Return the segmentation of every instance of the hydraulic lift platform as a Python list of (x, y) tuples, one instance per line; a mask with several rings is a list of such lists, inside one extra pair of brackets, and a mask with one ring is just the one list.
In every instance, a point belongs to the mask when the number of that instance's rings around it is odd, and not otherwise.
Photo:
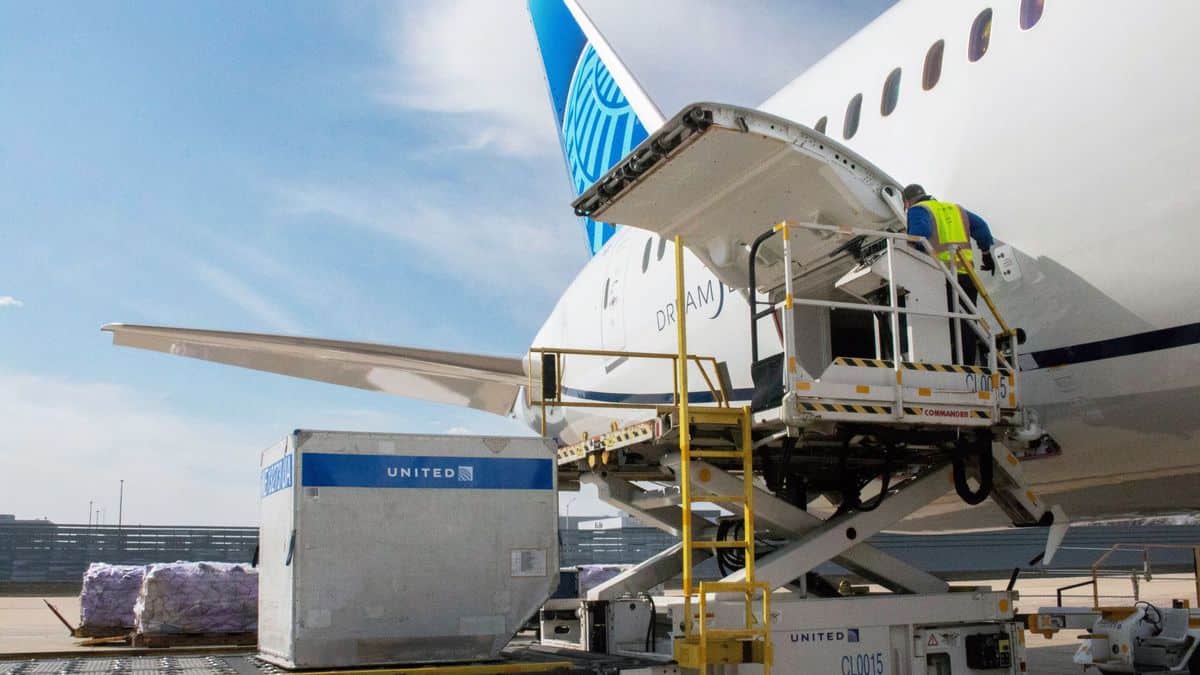
[[(991, 497), (1017, 525), (1051, 526), (1045, 557), (1049, 562), (1067, 528), (1066, 516), (1033, 493), (1011, 448), (1023, 448), (1043, 438), (1035, 416), (1021, 406), (1016, 353), (1020, 333), (1006, 325), (974, 273), (971, 280), (987, 307), (976, 306), (949, 261), (967, 259), (957, 248), (935, 250), (927, 240), (906, 234), (898, 184), (871, 163), (823, 135), (784, 119), (736, 106), (703, 103), (687, 106), (574, 202), (577, 215), (642, 228), (676, 241), (676, 306), (685, 307), (684, 247), (748, 299), (754, 400), (731, 402), (727, 363), (688, 352), (685, 312), (677, 318), (678, 350), (673, 354), (540, 347), (531, 350), (529, 401), (531, 407), (606, 406), (564, 397), (561, 385), (567, 360), (625, 357), (673, 360), (674, 402), (559, 451), (560, 470), (597, 489), (603, 501), (679, 537), (681, 542), (588, 592), (575, 614), (590, 649), (658, 655), (675, 666), (703, 672), (797, 672), (970, 674), (1025, 671), (1014, 591), (954, 587), (863, 542), (953, 490), (972, 506)], [(881, 595), (849, 595), (812, 572), (828, 560), (890, 591)], [(715, 557), (723, 577), (717, 582), (696, 581), (694, 566)], [(682, 573), (682, 596), (653, 597), (651, 592)], [(557, 605), (542, 628), (561, 630), (570, 617)], [(715, 521), (700, 517), (693, 506), (712, 504), (730, 514)], [(688, 380), (702, 379), (709, 392), (697, 398)], [(833, 506), (830, 517), (817, 516), (819, 500)], [(975, 343), (982, 363), (967, 359)], [(651, 641), (660, 622), (665, 634)], [(697, 406), (692, 397), (716, 402)]]

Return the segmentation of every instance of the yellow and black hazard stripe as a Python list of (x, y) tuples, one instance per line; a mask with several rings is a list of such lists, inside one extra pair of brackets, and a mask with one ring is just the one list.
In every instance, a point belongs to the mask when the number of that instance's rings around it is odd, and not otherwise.
[(887, 406), (869, 405), (842, 403), (818, 403), (801, 401), (796, 404), (798, 409), (808, 412), (845, 413), (871, 414), (886, 415), (891, 414), (891, 408)]
[[(924, 416), (925, 408), (919, 407), (905, 406), (903, 410), (906, 416)], [(981, 410), (970, 410), (968, 417), (974, 419), (989, 419), (990, 415), (987, 411)], [(936, 415), (931, 415), (932, 417), (936, 417)]]
[(905, 369), (909, 370), (927, 372), (956, 373), (965, 373), (981, 375), (991, 375), (990, 369), (984, 367), (955, 365), (951, 364), (944, 364), (912, 363), (906, 362), (902, 364)]
[(892, 368), (893, 364), (891, 361), (878, 359), (870, 359), (847, 357), (837, 357), (834, 361), (834, 365), (841, 365), (874, 368)]
[[(986, 367), (974, 366), (967, 366), (948, 364), (932, 364), (916, 362), (901, 362), (902, 367), (906, 370), (929, 372), (956, 373), (967, 373), (983, 375), (989, 375), (993, 372)], [(894, 364), (890, 360), (843, 357), (838, 357), (834, 359), (834, 365), (874, 368), (892, 368)], [(1000, 369), (999, 373), (1008, 374), (1008, 369)]]

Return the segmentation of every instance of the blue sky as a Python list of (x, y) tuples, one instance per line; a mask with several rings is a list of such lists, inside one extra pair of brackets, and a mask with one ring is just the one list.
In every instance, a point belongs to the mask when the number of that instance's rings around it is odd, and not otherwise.
[[(297, 334), (486, 353), (521, 354), (561, 291), (587, 259), (585, 236), (569, 212), (568, 188), (523, 2), (444, 1), (400, 3), (0, 3), (0, 425), (0, 513), (84, 523), (90, 498), (115, 522), (117, 480), (126, 479), (126, 523), (254, 524), (257, 518), (255, 487), (258, 452), (297, 427), (423, 432), (522, 433), (513, 423), (487, 414), (111, 346), (98, 326), (115, 321)], [(891, 3), (686, 3), (674, 0), (653, 5), (584, 0), (583, 4), (668, 116), (691, 99), (757, 104)]]

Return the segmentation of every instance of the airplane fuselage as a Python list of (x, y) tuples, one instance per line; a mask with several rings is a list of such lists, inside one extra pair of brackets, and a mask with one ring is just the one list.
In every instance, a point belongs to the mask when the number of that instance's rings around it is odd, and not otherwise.
[[(902, 181), (920, 182), (939, 198), (962, 203), (988, 220), (996, 237), (1018, 253), (1016, 278), (986, 277), (986, 285), (1010, 323), (1024, 328), (1030, 339), (1021, 349), (1023, 396), (1063, 451), (1028, 463), (1035, 483), (1077, 519), (1200, 510), (1200, 303), (1194, 299), (1200, 268), (1192, 262), (1200, 243), (1195, 227), (1200, 193), (1190, 170), (1200, 152), (1200, 86), (1186, 70), (1197, 50), (1189, 31), (1200, 19), (1200, 6), (1181, 2), (1147, 3), (1131, 13), (1107, 6), (1051, 4), (1029, 30), (1020, 28), (1019, 2), (906, 2), (896, 6), (760, 106), (762, 110), (809, 125), (826, 116), (829, 133)], [(578, 275), (536, 337), (533, 345), (664, 352), (676, 350), (673, 246), (644, 231), (623, 227)], [(748, 400), (751, 387), (748, 303), (740, 292), (723, 286), (701, 262), (685, 250), (689, 351), (727, 362), (737, 400)], [(563, 373), (564, 394), (573, 399), (668, 403), (672, 386), (670, 365), (642, 360), (569, 359)], [(646, 418), (648, 412), (566, 408), (555, 411), (551, 428), (563, 443), (609, 429), (611, 424)], [(909, 520), (910, 528), (944, 529), (1004, 524), (987, 506), (969, 514), (951, 497)], [(993, 11), (986, 52), (974, 62), (968, 59), (973, 24), (988, 7)], [(922, 87), (927, 50), (944, 39), (942, 62), (935, 86)], [(884, 82), (895, 68), (902, 69), (894, 111), (881, 115)], [(862, 93), (857, 129), (848, 139), (843, 132), (848, 103)], [(782, 350), (774, 331), (760, 329), (762, 355)], [(541, 425), (533, 413), (522, 411), (532, 427)]]

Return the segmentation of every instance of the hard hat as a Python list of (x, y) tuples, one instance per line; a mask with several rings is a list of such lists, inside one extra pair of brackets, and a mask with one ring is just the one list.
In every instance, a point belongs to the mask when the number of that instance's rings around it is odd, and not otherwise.
[(901, 195), (906, 203), (914, 203), (923, 198), (928, 196), (923, 186), (914, 183), (905, 187)]

